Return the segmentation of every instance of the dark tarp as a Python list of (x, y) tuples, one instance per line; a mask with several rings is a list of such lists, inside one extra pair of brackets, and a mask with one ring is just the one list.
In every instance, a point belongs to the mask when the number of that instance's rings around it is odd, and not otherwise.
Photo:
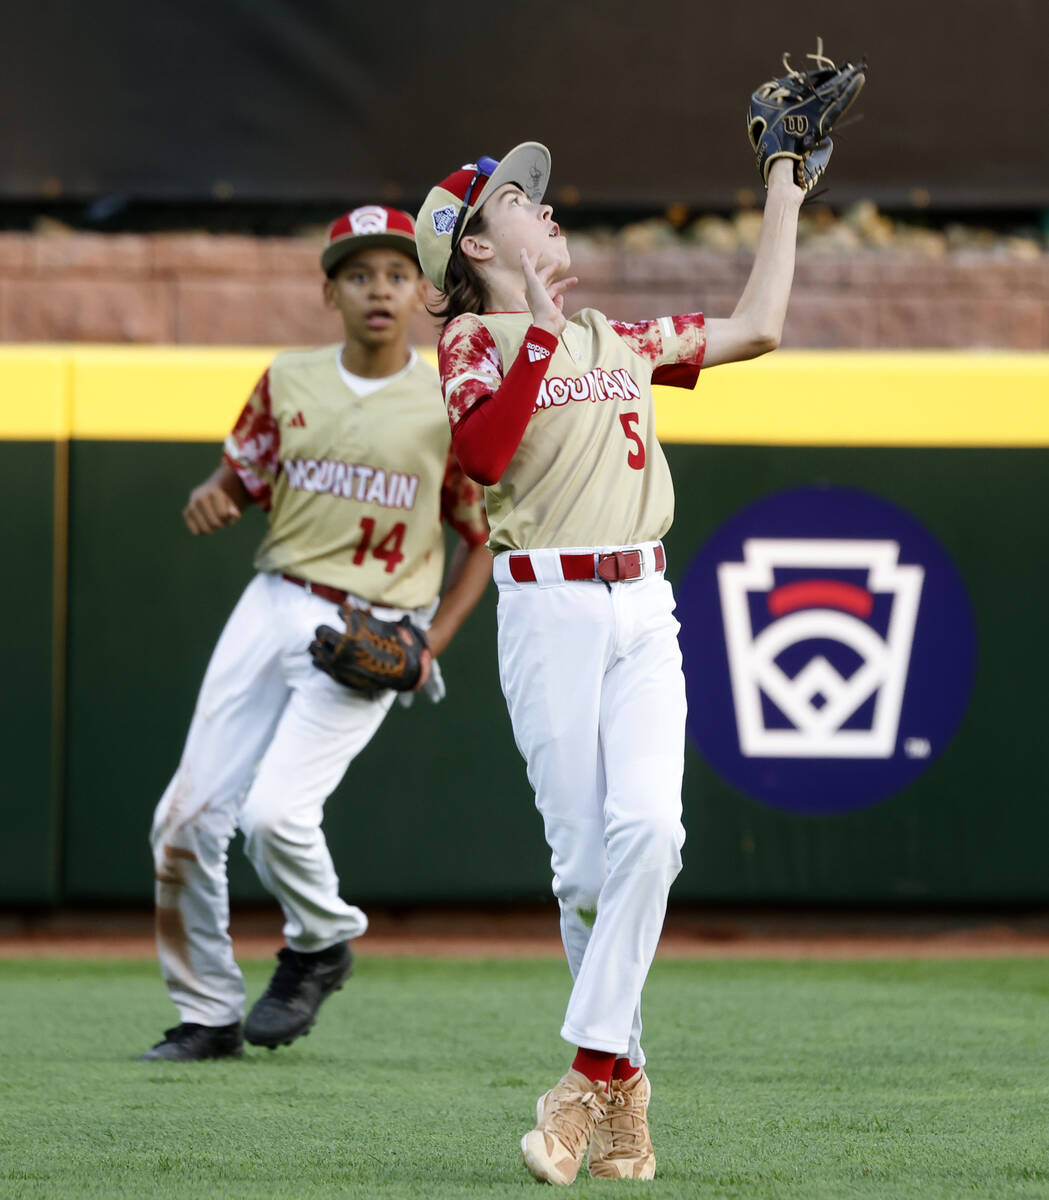
[(782, 50), (799, 63), (821, 33), (832, 57), (869, 56), (872, 76), (858, 107), (864, 119), (842, 132), (830, 172), (832, 202), (869, 196), (887, 208), (928, 201), (934, 207), (1049, 207), (1049, 135), (1041, 104), (1049, 36), (1047, 0), (889, 0), (828, 4), (819, 0), (710, 4), (688, 1), (566, 0), (546, 5), (506, 0), (385, 4), (338, 0), (7, 0), (0, 6), (1, 200), (87, 199), (116, 194), (135, 200), (357, 203), (380, 198), (415, 206), (431, 183), (481, 152), (497, 156), (521, 139), (543, 140), (554, 153), (553, 199), (599, 208), (639, 208), (680, 202), (690, 207), (727, 207), (757, 180), (743, 126), (747, 97), (755, 85), (779, 72)]

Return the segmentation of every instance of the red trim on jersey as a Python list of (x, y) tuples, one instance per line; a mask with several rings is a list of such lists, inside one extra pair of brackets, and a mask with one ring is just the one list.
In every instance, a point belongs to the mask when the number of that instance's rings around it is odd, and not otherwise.
[(243, 485), (253, 501), (265, 512), (269, 512), (272, 505), (272, 490), (270, 485), (253, 474), (250, 469), (235, 461), (227, 451), (222, 451), (222, 461), (231, 468)]
[(648, 320), (632, 323), (609, 319), (609, 326), (633, 351), (653, 364), (652, 384), (677, 387), (693, 390), (698, 379), (706, 348), (705, 319), (701, 312), (670, 317), (678, 342), (679, 357), (668, 362), (660, 320)]
[[(459, 461), (468, 477), (490, 487), (499, 481), (517, 450), (533, 412), (539, 389), (559, 342), (555, 336), (532, 325), (526, 332), (523, 343), (513, 363), (495, 392), (480, 400), (455, 426), (452, 433), (452, 444)], [(550, 351), (550, 355), (535, 362), (529, 360), (527, 342), (537, 343)]]
[(700, 365), (686, 363), (664, 364), (654, 369), (652, 376), (652, 383), (656, 385), (671, 386), (690, 390), (694, 388), (699, 377), (701, 369)]
[[(280, 472), (280, 429), (272, 413), (269, 373), (268, 368), (260, 378), (243, 408), (228, 438), (224, 458), (254, 499), (265, 511), (269, 511), (272, 498), (271, 484), (266, 475), (275, 480)], [(228, 451), (235, 450), (236, 457)]]

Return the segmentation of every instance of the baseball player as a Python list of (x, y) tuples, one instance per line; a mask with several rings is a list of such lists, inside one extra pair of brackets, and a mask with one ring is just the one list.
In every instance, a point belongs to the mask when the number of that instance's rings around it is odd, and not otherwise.
[(750, 279), (731, 318), (707, 321), (698, 313), (623, 324), (589, 308), (565, 319), (564, 294), (573, 283), (567, 241), (543, 198), (552, 166), (545, 146), (526, 142), (498, 161), (483, 158), (449, 175), (430, 192), (416, 220), (422, 270), (444, 295), (439, 367), (456, 453), (467, 475), (484, 484), (498, 589), (498, 655), (502, 689), (549, 843), (565, 953), (574, 981), (561, 1035), (578, 1050), (569, 1070), (538, 1102), (536, 1125), (521, 1141), (525, 1165), (538, 1180), (571, 1184), (588, 1152), (591, 1176), (650, 1179), (656, 1167), (646, 1116), (650, 1090), (641, 1043), (641, 993), (660, 935), (669, 889), (682, 864), (681, 790), (686, 702), (674, 607), (661, 538), (671, 525), (674, 499), (668, 467), (655, 433), (651, 383), (692, 387), (701, 368), (751, 358), (778, 346), (792, 282), (798, 210), (804, 195), (787, 160), (772, 164), (762, 230)]
[[(341, 626), (338, 605), (394, 620), (407, 616), (426, 636), (418, 684), (436, 701), (444, 693), (437, 660), (483, 592), (492, 571), (481, 489), (464, 475), (450, 449), (450, 432), (436, 374), (407, 343), (407, 322), (421, 303), (421, 278), (411, 216), (396, 209), (367, 205), (333, 222), (321, 258), (325, 304), (343, 318), (344, 343), (278, 355), (258, 382), (226, 442), (221, 464), (192, 494), (182, 516), (193, 534), (208, 534), (234, 523), (248, 504), (258, 504), (268, 515), (268, 529), (255, 557), (256, 573), (231, 615), (208, 665), (180, 764), (155, 813), (151, 839), (156, 871), (156, 936), (162, 973), (181, 1020), (143, 1059), (190, 1060), (241, 1056), (243, 1040), (273, 1048), (309, 1032), (320, 1004), (352, 971), (349, 941), (367, 930), (365, 913), (343, 900), (321, 827), (324, 804), (351, 762), (375, 735), (397, 693), (385, 688), (371, 695), (344, 686), (316, 668), (307, 650), (318, 626)], [(238, 825), (257, 875), (283, 906), (285, 942), (270, 984), (241, 1027), (245, 992), (228, 931), (227, 847)], [(460, 538), (439, 604), (444, 555), (442, 518)]]

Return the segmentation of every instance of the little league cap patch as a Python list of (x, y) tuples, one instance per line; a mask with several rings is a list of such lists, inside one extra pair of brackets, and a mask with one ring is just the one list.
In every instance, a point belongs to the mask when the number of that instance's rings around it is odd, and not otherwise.
[(402, 210), (376, 205), (367, 205), (352, 210), (339, 217), (330, 225), (321, 257), (322, 269), (329, 275), (348, 254), (359, 250), (373, 248), (390, 248), (402, 252), (415, 262), (419, 261), (415, 238), (414, 225), (411, 215)]
[(533, 202), (539, 202), (545, 193), (549, 180), (551, 165), (549, 150), (539, 143), (530, 142), (519, 144), (498, 161), (484, 156), (462, 167), (431, 189), (417, 217), (417, 241), (420, 265), (430, 282), (441, 291), (444, 287), (447, 264), (469, 220), (497, 189), (508, 183), (516, 183)]

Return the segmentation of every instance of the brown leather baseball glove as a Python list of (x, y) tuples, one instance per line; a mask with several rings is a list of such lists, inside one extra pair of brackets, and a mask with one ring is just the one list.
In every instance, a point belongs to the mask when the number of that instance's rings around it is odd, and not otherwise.
[(374, 694), (384, 690), (411, 691), (418, 685), (422, 671), (422, 655), (428, 648), (425, 636), (406, 616), (395, 622), (380, 619), (368, 611), (343, 604), (338, 610), (347, 627), (342, 633), (326, 625), (319, 626), (309, 649), (314, 665), (345, 686), (366, 694)]

